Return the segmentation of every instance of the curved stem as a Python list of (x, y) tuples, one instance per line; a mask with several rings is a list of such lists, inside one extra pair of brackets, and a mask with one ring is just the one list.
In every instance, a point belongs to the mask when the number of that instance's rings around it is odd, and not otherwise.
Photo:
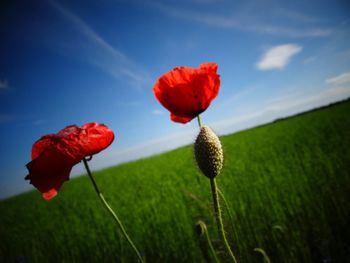
[(109, 205), (105, 199), (103, 195), (100, 191), (94, 179), (90, 170), (86, 159), (84, 157), (83, 162), (85, 167), (88, 175), (91, 180), (92, 184), (93, 184), (94, 188), (100, 199), (106, 208), (109, 212), (120, 228), (125, 237), (132, 248), (137, 255), (138, 258), (140, 262), (144, 262), (138, 250), (132, 241), (129, 236), (126, 232), (120, 220), (116, 214), (113, 210)]
[(201, 236), (205, 235), (206, 240), (209, 246), (209, 248), (214, 258), (216, 263), (220, 263), (216, 255), (216, 253), (209, 236), (208, 230), (205, 223), (203, 221), (199, 220), (196, 225), (196, 231), (199, 237), (203, 237)]
[(255, 248), (254, 251), (259, 253), (262, 254), (262, 255), (264, 259), (267, 263), (271, 263), (270, 259), (264, 250), (260, 248)]
[(226, 209), (227, 212), (230, 219), (231, 225), (233, 232), (235, 232), (233, 217), (227, 201), (226, 200), (225, 196), (224, 195), (221, 190), (217, 187), (217, 190), (220, 197), (224, 202)]
[(231, 258), (234, 263), (237, 263), (237, 261), (229, 245), (225, 235), (223, 223), (222, 221), (221, 210), (219, 202), (217, 187), (216, 183), (215, 178), (210, 178), (211, 188), (213, 200), (214, 210), (217, 224), (219, 233), (224, 244)]
[(215, 250), (210, 239), (209, 234), (207, 230), (207, 228), (205, 232), (205, 233), (209, 247), (212, 253), (216, 263), (219, 263), (220, 262), (217, 257), (216, 254)]
[(200, 129), (202, 127), (201, 118), (199, 114), (197, 117), (197, 119), (199, 127)]

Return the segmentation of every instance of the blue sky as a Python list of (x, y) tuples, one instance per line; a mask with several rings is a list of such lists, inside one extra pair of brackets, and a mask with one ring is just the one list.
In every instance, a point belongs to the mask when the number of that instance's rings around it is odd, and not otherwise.
[[(347, 1), (289, 1), (167, 0), (162, 1), (112, 0), (91, 1), (33, 0), (23, 1), (15, 0), (0, 2), (0, 148), (0, 199), (34, 188), (24, 178), (27, 173), (25, 164), (30, 161), (31, 145), (44, 134), (54, 133), (71, 124), (81, 125), (93, 121), (104, 123), (114, 130), (116, 139), (110, 147), (93, 158), (90, 169), (95, 170), (129, 160), (168, 150), (193, 141), (198, 130), (196, 121), (184, 125), (171, 122), (168, 113), (154, 98), (152, 88), (158, 77), (177, 66), (195, 67), (204, 62), (218, 62), (221, 79), (220, 94), (202, 116), (203, 122), (209, 125), (219, 134), (229, 133), (349, 97), (350, 90), (350, 8)], [(79, 164), (74, 167), (73, 175), (83, 173), (83, 166)]]

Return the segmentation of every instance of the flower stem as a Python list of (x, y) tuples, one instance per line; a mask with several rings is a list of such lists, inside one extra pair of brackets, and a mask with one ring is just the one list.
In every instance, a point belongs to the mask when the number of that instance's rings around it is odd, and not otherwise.
[(217, 257), (214, 248), (210, 239), (208, 231), (206, 229), (205, 233), (208, 244), (212, 254), (214, 258), (216, 263), (219, 263), (220, 262)]
[(197, 117), (197, 119), (199, 127), (200, 129), (202, 127), (201, 118), (199, 114)]
[(230, 219), (231, 224), (233, 232), (235, 232), (233, 217), (227, 201), (224, 195), (221, 190), (217, 187), (217, 189), (219, 196), (224, 202), (226, 209), (227, 212)]
[(205, 235), (207, 242), (209, 246), (209, 248), (214, 258), (216, 263), (220, 263), (219, 259), (217, 258), (215, 250), (210, 239), (208, 231), (206, 225), (203, 221), (199, 220), (196, 225), (196, 232), (200, 238), (201, 237), (204, 235)]
[(255, 248), (254, 251), (259, 253), (262, 254), (263, 257), (265, 262), (267, 263), (271, 263), (270, 259), (264, 250), (260, 248)]
[(211, 188), (213, 200), (214, 210), (217, 224), (219, 233), (224, 244), (231, 258), (234, 263), (237, 263), (237, 261), (229, 245), (225, 235), (223, 223), (222, 221), (221, 210), (219, 202), (217, 187), (215, 179), (215, 176), (214, 178), (210, 178)]
[(93, 177), (88, 165), (86, 158), (84, 158), (83, 161), (85, 167), (88, 175), (89, 177), (90, 178), (95, 190), (103, 204), (109, 212), (117, 224), (120, 228), (125, 237), (132, 248), (137, 255), (138, 258), (140, 262), (144, 262), (138, 250), (128, 235), (120, 220), (117, 216), (115, 212), (113, 210), (109, 205), (105, 199), (103, 195), (100, 191)]

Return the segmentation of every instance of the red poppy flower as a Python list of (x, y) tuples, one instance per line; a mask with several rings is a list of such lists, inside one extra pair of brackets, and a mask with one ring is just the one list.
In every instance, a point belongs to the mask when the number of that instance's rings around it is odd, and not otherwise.
[(30, 173), (25, 178), (41, 192), (45, 200), (49, 200), (56, 196), (59, 189), (63, 183), (69, 179), (70, 172), (73, 166), (81, 161), (84, 157), (93, 155), (101, 151), (110, 145), (114, 139), (114, 132), (105, 125), (93, 122), (85, 124), (81, 127), (74, 125), (68, 126), (56, 134), (52, 134), (46, 135), (33, 144), (32, 151), (31, 161), (26, 165)]
[(211, 102), (218, 94), (220, 86), (220, 77), (217, 73), (218, 64), (212, 63), (208, 63), (206, 64), (201, 64), (199, 68), (196, 69), (187, 67), (177, 67), (161, 76), (153, 87), (153, 91), (157, 99), (164, 107), (170, 111), (171, 115), (171, 119), (175, 122), (186, 123), (190, 121), (208, 108)]

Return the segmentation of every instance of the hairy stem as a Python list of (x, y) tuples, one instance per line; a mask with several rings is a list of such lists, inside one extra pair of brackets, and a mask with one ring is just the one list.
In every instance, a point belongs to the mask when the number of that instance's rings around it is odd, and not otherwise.
[(227, 201), (224, 195), (221, 190), (217, 187), (217, 190), (220, 197), (224, 202), (226, 209), (227, 212), (230, 219), (231, 227), (232, 227), (232, 231), (235, 232), (233, 217)]
[(197, 119), (199, 127), (200, 129), (202, 127), (201, 118), (199, 114), (197, 117)]
[(223, 242), (231, 258), (234, 263), (237, 263), (237, 261), (229, 245), (225, 234), (222, 218), (221, 214), (221, 210), (219, 202), (217, 187), (215, 179), (215, 176), (214, 178), (210, 178), (211, 188), (213, 200), (214, 210), (215, 215), (219, 233)]
[(111, 215), (121, 230), (124, 236), (127, 240), (129, 244), (137, 255), (138, 258), (140, 262), (144, 262), (138, 250), (130, 238), (122, 224), (120, 220), (116, 214), (113, 210), (109, 205), (105, 199), (103, 195), (100, 191), (94, 179), (90, 170), (86, 159), (84, 157), (83, 162), (85, 167), (88, 175), (93, 185), (95, 190), (103, 204)]

